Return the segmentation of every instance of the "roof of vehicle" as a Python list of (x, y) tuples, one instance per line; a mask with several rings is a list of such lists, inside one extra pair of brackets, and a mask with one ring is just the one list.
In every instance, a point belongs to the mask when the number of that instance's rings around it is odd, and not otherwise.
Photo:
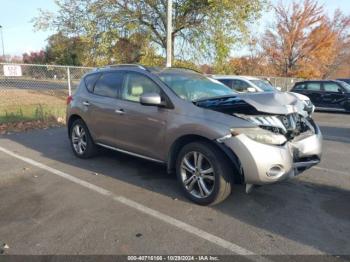
[(190, 68), (176, 67), (169, 67), (171, 68), (165, 67), (157, 67), (145, 66), (138, 64), (117, 64), (115, 65), (109, 65), (102, 67), (97, 68), (87, 74), (89, 74), (99, 72), (111, 71), (115, 70), (126, 69), (132, 69), (138, 71), (146, 71), (148, 72), (157, 74), (169, 72), (178, 73), (184, 72), (193, 73), (202, 73)]
[(334, 82), (338, 83), (341, 81), (337, 80), (304, 80), (302, 81), (296, 82), (295, 84), (309, 83), (311, 82), (313, 83), (318, 82), (322, 83), (329, 82)]
[(259, 78), (251, 76), (245, 76), (229, 75), (211, 75), (212, 78), (216, 79), (220, 80), (218, 79), (222, 79), (239, 80), (249, 80), (247, 81), (254, 80), (260, 80)]

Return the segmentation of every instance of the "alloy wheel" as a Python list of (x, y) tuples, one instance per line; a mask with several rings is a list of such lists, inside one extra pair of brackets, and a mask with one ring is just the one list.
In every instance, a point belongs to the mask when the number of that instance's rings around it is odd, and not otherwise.
[(212, 165), (208, 159), (200, 152), (193, 151), (186, 154), (183, 158), (181, 164), (181, 174), (182, 182), (186, 190), (192, 195), (197, 198), (205, 198), (209, 196), (213, 192), (215, 183), (215, 176), (214, 169)]
[(78, 124), (73, 127), (72, 132), (71, 138), (74, 149), (77, 154), (82, 155), (86, 151), (87, 147), (87, 138), (86, 133), (84, 129), (81, 125)]

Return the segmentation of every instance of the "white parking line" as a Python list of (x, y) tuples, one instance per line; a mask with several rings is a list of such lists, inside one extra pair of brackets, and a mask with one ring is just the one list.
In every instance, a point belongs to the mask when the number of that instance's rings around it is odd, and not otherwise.
[(116, 195), (110, 191), (75, 177), (59, 170), (55, 169), (36, 161), (26, 157), (17, 154), (2, 147), (0, 147), (0, 151), (34, 166), (50, 172), (56, 175), (94, 191), (105, 196), (109, 197), (114, 200), (125, 205), (155, 218), (189, 233), (217, 245), (218, 246), (227, 249), (236, 254), (241, 255), (254, 255), (254, 257), (250, 257), (251, 259), (259, 261), (267, 261), (266, 259), (260, 256), (256, 256), (256, 254), (246, 249), (200, 229), (167, 215), (143, 205), (136, 202), (125, 197)]

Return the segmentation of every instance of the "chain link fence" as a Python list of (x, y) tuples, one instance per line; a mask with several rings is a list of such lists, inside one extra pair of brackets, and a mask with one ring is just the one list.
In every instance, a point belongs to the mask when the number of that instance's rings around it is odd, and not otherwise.
[(66, 99), (68, 95), (72, 94), (78, 85), (82, 76), (94, 68), (47, 65), (16, 64), (0, 63), (0, 133), (1, 131), (1, 125), (5, 123), (21, 123), (31, 121), (39, 121), (39, 124), (44, 122), (57, 123), (64, 123), (65, 119)]
[(84, 67), (61, 66), (55, 65), (45, 65), (23, 64), (12, 64), (0, 63), (0, 89), (8, 88), (29, 89), (45, 89), (52, 90), (63, 89), (68, 90), (69, 93), (76, 88), (82, 76), (94, 68)]
[[(54, 65), (20, 64), (14, 64), (0, 63), (0, 90), (7, 88), (30, 89), (44, 89), (53, 90), (58, 89), (67, 90), (69, 93), (77, 87), (82, 76), (93, 69), (92, 67), (85, 67), (63, 66)], [(272, 77), (268, 76), (258, 76), (256, 77), (270, 81), (273, 86), (281, 88), (282, 91), (287, 91), (291, 89), (295, 83), (302, 80), (298, 78)]]
[(267, 80), (275, 87), (277, 87), (281, 89), (281, 91), (288, 91), (293, 87), (296, 82), (303, 81), (303, 79), (301, 78), (295, 78), (279, 77), (261, 76), (257, 76), (257, 77), (262, 79)]

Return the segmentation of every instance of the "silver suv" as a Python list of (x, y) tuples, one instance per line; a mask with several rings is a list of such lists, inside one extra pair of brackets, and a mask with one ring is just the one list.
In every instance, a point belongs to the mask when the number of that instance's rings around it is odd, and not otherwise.
[(176, 172), (180, 184), (186, 196), (193, 201), (202, 205), (216, 204), (222, 201), (230, 195), (233, 183), (245, 184), (247, 192), (255, 185), (274, 183), (294, 176), (320, 162), (322, 136), (318, 127), (305, 110), (305, 104), (294, 96), (281, 92), (271, 93), (239, 94), (216, 80), (187, 69), (165, 68), (148, 68), (137, 65), (120, 65), (101, 68), (89, 73), (84, 76), (75, 94), (68, 98), (67, 123), (69, 137), (74, 154), (81, 158), (89, 158), (95, 154), (99, 146), (118, 151), (149, 160), (165, 164), (169, 172)]

